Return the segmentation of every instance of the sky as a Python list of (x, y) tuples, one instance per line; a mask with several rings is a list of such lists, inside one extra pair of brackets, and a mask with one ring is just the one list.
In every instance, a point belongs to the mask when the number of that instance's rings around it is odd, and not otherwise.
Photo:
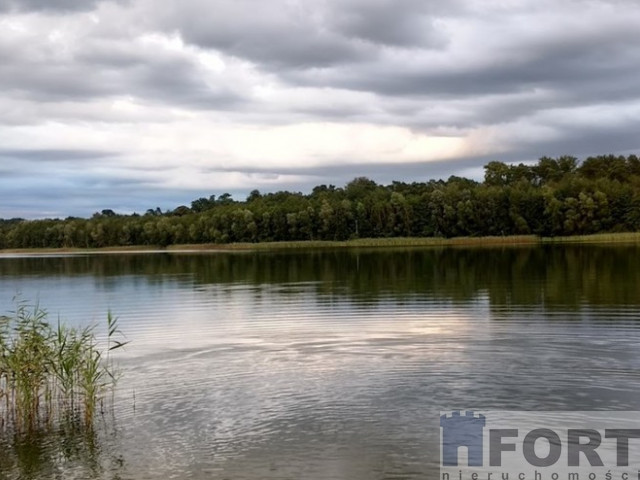
[(640, 143), (640, 1), (631, 0), (0, 0), (0, 218), (87, 216), (106, 208), (122, 213), (174, 208), (203, 196), (227, 192), (242, 200), (253, 188), (265, 192), (284, 190), (308, 192), (317, 184), (343, 185), (355, 177), (365, 176), (385, 184), (393, 180), (412, 182), (458, 175), (480, 179), (487, 161), (528, 162), (546, 156), (639, 152)]

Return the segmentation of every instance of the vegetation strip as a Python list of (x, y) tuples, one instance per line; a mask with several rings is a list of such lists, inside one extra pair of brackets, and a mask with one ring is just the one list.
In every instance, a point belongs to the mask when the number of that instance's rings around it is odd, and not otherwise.
[(118, 372), (110, 353), (128, 343), (116, 339), (120, 334), (116, 318), (109, 313), (107, 319), (107, 336), (105, 349), (100, 348), (92, 326), (80, 329), (66, 326), (58, 321), (56, 327), (47, 322), (47, 313), (37, 306), (30, 306), (24, 302), (18, 302), (16, 310), (9, 316), (0, 316), (0, 427), (16, 432), (29, 432), (58, 421), (82, 421), (86, 427), (91, 428), (96, 412), (97, 405), (102, 403), (107, 392), (115, 388), (118, 377)]
[(485, 166), (484, 182), (457, 177), (437, 181), (405, 183), (397, 182), (385, 186), (363, 177), (354, 179), (343, 188), (321, 185), (314, 188), (312, 193), (278, 192), (263, 195), (255, 189), (244, 201), (235, 201), (227, 194), (194, 200), (190, 207), (180, 206), (171, 211), (149, 210), (143, 215), (119, 215), (108, 208), (88, 219), (77, 218), (37, 220), (9, 219), (0, 221), (0, 249), (91, 248), (143, 246), (148, 248), (195, 244), (219, 244), (229, 248), (239, 248), (236, 244), (258, 244), (278, 242), (277, 248), (289, 245), (321, 246), (315, 242), (340, 242), (358, 240), (370, 246), (397, 237), (402, 244), (417, 242), (414, 238), (426, 238), (428, 244), (436, 244), (445, 238), (454, 243), (490, 243), (494, 240), (474, 240), (485, 237), (510, 238), (514, 236), (557, 237), (640, 231), (640, 159), (633, 154), (627, 157), (610, 155), (586, 158), (581, 164), (575, 157), (543, 158), (535, 165), (510, 165), (493, 161)]
[(163, 248), (146, 246), (112, 247), (81, 249), (82, 248), (20, 249), (0, 250), (0, 255), (34, 255), (109, 254), (184, 253), (239, 251), (264, 251), (347, 248), (356, 249), (407, 247), (422, 247), (487, 246), (518, 246), (552, 244), (583, 244), (640, 243), (640, 232), (629, 232), (627, 233), (617, 233), (559, 237), (516, 236), (492, 237), (422, 238), (418, 237), (408, 238), (403, 237), (389, 238), (358, 239), (343, 241), (310, 241), (216, 244), (197, 244), (173, 245)]

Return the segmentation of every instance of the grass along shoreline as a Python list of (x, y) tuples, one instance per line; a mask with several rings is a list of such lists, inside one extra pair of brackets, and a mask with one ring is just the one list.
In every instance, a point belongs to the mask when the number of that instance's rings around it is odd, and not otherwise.
[(640, 243), (640, 232), (628, 232), (626, 233), (606, 233), (587, 235), (548, 237), (540, 237), (533, 235), (443, 238), (427, 237), (405, 237), (356, 239), (343, 241), (297, 241), (219, 244), (195, 244), (171, 245), (166, 247), (152, 246), (133, 246), (90, 248), (52, 248), (30, 249), (10, 249), (0, 250), (0, 255), (40, 254), (44, 255), (59, 254), (81, 254), (152, 253), (208, 252), (225, 251), (270, 251), (296, 249), (369, 248), (433, 247), (444, 247), (467, 246), (477, 247), (488, 246), (513, 246), (553, 244), (600, 244), (623, 243)]

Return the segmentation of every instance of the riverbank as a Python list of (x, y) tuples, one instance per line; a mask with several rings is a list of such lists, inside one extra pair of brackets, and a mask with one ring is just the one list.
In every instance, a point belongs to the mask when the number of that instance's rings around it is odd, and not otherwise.
[(362, 248), (440, 247), (451, 247), (472, 246), (476, 247), (537, 245), (546, 244), (599, 244), (622, 243), (640, 243), (640, 231), (629, 233), (610, 233), (578, 236), (556, 237), (539, 237), (531, 235), (490, 237), (421, 238), (417, 237), (379, 238), (357, 239), (342, 241), (304, 241), (248, 243), (214, 244), (195, 244), (173, 245), (167, 247), (147, 246), (108, 247), (91, 249), (82, 248), (32, 249), (12, 249), (0, 250), (0, 254), (5, 255), (39, 254), (44, 255), (69, 254), (103, 254), (126, 253), (163, 253), (231, 251), (263, 251), (299, 249)]

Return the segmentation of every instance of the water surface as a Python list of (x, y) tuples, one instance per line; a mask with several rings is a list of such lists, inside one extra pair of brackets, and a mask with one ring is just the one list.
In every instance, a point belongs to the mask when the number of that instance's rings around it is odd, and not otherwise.
[(78, 326), (103, 321), (111, 308), (131, 343), (118, 357), (124, 370), (112, 411), (106, 412), (93, 435), (48, 431), (24, 444), (2, 437), (0, 448), (0, 478), (34, 478), (351, 479), (356, 480), (437, 478), (439, 410), (461, 409), (578, 410), (640, 410), (640, 249), (635, 246), (561, 246), (557, 247), (352, 250), (295, 252), (142, 254), (0, 257), (0, 308), (10, 311), (14, 295), (40, 302), (50, 313)]

